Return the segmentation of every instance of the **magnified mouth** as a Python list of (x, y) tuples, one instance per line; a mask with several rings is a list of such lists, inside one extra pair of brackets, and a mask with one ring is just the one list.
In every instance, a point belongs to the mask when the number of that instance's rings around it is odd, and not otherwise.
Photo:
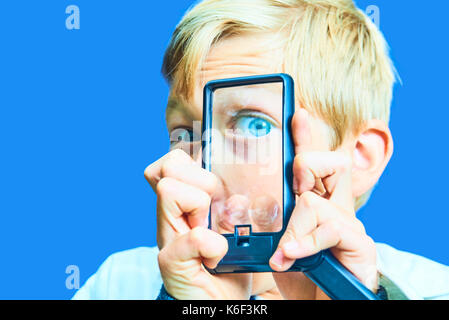
[(250, 211), (249, 211), (252, 223), (253, 223), (253, 231), (266, 232), (276, 230), (278, 218), (279, 218), (280, 210), (279, 204), (277, 202), (273, 197), (269, 196), (260, 196), (252, 202)]
[(213, 222), (214, 230), (220, 233), (234, 233), (235, 226), (246, 225), (252, 224), (252, 232), (275, 232), (281, 230), (282, 216), (279, 204), (272, 196), (259, 196), (251, 201), (247, 196), (241, 195), (233, 195), (226, 200), (218, 201), (213, 202), (212, 206)]
[(234, 233), (234, 226), (239, 225), (250, 224), (249, 210), (250, 206), (250, 201), (246, 196), (240, 195), (233, 195), (224, 202), (219, 202), (215, 203), (214, 210), (218, 210), (216, 215), (216, 220), (220, 233)]

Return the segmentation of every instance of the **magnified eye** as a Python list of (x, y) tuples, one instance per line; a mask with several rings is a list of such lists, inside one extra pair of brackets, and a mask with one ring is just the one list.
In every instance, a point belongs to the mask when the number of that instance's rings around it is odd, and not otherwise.
[(236, 120), (234, 127), (235, 130), (241, 130), (244, 135), (255, 137), (262, 137), (268, 135), (272, 129), (272, 125), (269, 121), (259, 117), (251, 116), (242, 116)]

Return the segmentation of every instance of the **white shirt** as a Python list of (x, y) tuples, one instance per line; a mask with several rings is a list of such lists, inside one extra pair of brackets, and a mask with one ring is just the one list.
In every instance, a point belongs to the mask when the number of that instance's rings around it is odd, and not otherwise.
[[(73, 299), (143, 299), (154, 300), (158, 295), (162, 285), (162, 281), (157, 260), (158, 247), (140, 247), (135, 249), (119, 252), (111, 255), (74, 295)], [(397, 250), (385, 244), (377, 244), (377, 266), (381, 276), (381, 284), (385, 287), (390, 300), (405, 299), (419, 300), (426, 299), (449, 299), (449, 267), (410, 253)]]

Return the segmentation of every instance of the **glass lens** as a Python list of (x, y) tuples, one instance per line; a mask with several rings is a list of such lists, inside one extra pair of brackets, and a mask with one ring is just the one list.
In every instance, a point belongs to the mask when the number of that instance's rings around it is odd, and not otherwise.
[[(269, 232), (278, 232), (282, 229), (283, 207), (282, 197), (283, 193), (282, 130), (282, 120), (283, 86), (282, 82), (260, 84), (216, 89), (213, 95), (212, 121), (211, 170), (219, 179), (220, 183), (216, 194), (212, 200), (211, 207), (211, 226), (214, 231), (224, 234), (234, 233), (234, 226), (251, 225), (252, 233)], [(248, 228), (238, 228), (238, 232), (248, 232)]]

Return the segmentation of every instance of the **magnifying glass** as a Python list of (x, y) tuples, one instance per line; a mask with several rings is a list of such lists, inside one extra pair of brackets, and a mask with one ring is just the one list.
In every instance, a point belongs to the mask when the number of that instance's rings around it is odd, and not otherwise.
[[(211, 202), (209, 217), (209, 228), (223, 235), (228, 241), (228, 252), (215, 269), (208, 270), (212, 273), (237, 273), (274, 272), (269, 265), (269, 261), (286, 229), (295, 204), (295, 196), (292, 189), (293, 178), (292, 165), (295, 156), (291, 131), (291, 122), (294, 112), (294, 81), (288, 74), (273, 74), (250, 77), (216, 80), (207, 83), (204, 89), (203, 104), (203, 136), (202, 143), (203, 167), (216, 175), (220, 183)], [(380, 299), (362, 284), (327, 250), (306, 258), (297, 260), (288, 271), (303, 272), (323, 290), (331, 299), (359, 300), (361, 299), (376, 300)]]

